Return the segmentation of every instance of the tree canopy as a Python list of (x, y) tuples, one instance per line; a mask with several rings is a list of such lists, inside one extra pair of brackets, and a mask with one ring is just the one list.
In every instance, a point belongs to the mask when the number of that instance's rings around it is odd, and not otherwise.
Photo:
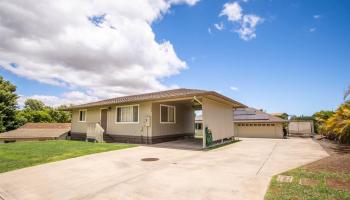
[(44, 110), (46, 106), (42, 101), (34, 99), (26, 99), (25, 103), (24, 104), (24, 109), (35, 111), (37, 111)]
[(18, 97), (16, 93), (16, 86), (5, 80), (0, 75), (0, 132), (4, 132), (5, 131), (10, 130), (16, 127), (15, 119), (16, 117), (17, 101)]
[(18, 95), (14, 92), (16, 92), (16, 86), (5, 80), (0, 75), (0, 132), (8, 131), (19, 127), (28, 122), (45, 122), (49, 123), (52, 122), (65, 123), (71, 121), (71, 116), (70, 112), (60, 110), (67, 106), (63, 105), (57, 108), (50, 107), (46, 105), (41, 101), (36, 99), (28, 99), (25, 101), (23, 109), (18, 109), (17, 103)]

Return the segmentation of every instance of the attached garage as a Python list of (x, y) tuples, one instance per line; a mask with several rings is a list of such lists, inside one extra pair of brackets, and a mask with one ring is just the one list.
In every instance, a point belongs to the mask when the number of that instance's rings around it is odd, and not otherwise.
[(277, 117), (268, 114), (262, 111), (251, 108), (244, 109), (239, 109), (234, 111), (234, 131), (235, 137), (241, 137), (262, 138), (283, 138), (283, 126), (287, 121)]

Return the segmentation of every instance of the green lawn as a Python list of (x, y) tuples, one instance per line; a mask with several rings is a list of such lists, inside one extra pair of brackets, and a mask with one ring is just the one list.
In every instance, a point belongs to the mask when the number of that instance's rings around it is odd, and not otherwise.
[[(281, 175), (293, 176), (293, 180), (292, 183), (285, 183), (277, 182), (276, 177), (278, 176), (273, 177), (268, 191), (265, 196), (265, 200), (298, 200), (296, 199), (305, 200), (341, 200), (350, 199), (350, 190), (344, 189), (344, 188), (349, 187), (350, 177), (350, 172), (342, 172), (312, 171), (302, 167), (284, 173)], [(328, 184), (333, 180), (339, 181), (343, 184), (330, 185)], [(300, 183), (300, 179), (306, 180), (310, 183), (301, 185)]]
[(108, 151), (123, 149), (136, 146), (137, 145), (125, 144), (94, 143), (75, 141), (58, 140), (54, 141), (26, 142), (21, 142), (4, 144), (0, 144), (0, 173), (13, 170), (36, 165), (45, 163), (67, 159), (90, 154)]

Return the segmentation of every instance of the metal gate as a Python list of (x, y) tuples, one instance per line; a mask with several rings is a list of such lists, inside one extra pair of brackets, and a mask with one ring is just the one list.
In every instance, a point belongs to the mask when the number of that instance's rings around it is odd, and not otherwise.
[(313, 136), (314, 132), (314, 126), (313, 121), (290, 121), (288, 127), (289, 131), (289, 135), (292, 136)]

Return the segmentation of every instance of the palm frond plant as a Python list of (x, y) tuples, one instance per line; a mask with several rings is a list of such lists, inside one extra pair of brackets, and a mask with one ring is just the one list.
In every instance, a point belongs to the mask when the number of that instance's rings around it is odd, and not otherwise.
[(328, 135), (331, 136), (334, 134), (340, 142), (345, 143), (350, 143), (350, 100), (340, 105), (340, 106), (336, 111), (325, 123), (325, 129)]

